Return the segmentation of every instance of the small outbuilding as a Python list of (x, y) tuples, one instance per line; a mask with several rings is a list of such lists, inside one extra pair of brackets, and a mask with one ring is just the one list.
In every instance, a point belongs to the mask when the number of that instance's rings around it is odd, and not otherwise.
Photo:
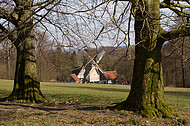
[(108, 84), (116, 83), (118, 75), (116, 71), (105, 71), (104, 73), (106, 77), (106, 80)]

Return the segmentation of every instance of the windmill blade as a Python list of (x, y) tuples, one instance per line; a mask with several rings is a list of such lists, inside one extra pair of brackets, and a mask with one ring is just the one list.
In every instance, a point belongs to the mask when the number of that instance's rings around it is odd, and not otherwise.
[[(84, 51), (86, 55), (90, 58), (90, 62), (89, 60), (90, 63), (92, 61), (95, 66), (97, 66), (100, 71), (104, 74), (104, 72), (99, 66), (97, 63), (98, 62), (95, 62), (94, 58), (93, 58), (85, 51)], [(103, 50), (105, 52), (103, 54), (106, 52)], [(103, 55), (102, 54), (102, 56), (103, 56)]]
[(94, 59), (96, 57), (91, 57), (84, 49), (84, 52), (88, 57), (90, 60), (87, 62), (90, 63), (92, 61), (95, 65), (96, 63)]
[(97, 65), (99, 63), (105, 53), (105, 51), (103, 50), (97, 55), (98, 60), (97, 61)]

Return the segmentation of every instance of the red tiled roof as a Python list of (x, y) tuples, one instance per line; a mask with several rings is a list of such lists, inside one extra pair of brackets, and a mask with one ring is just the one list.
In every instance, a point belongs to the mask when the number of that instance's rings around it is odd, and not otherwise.
[(112, 80), (116, 79), (118, 75), (116, 71), (105, 71), (104, 73), (106, 76), (107, 80)]
[(80, 81), (80, 79), (75, 75), (77, 74), (71, 74), (71, 75), (76, 82)]

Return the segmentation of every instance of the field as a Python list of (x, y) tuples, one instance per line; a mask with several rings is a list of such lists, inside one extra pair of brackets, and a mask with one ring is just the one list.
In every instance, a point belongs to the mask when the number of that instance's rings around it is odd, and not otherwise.
[[(189, 125), (190, 123), (188, 119), (179, 118), (175, 119), (166, 119), (160, 118), (148, 119), (129, 111), (120, 111), (116, 110), (112, 111), (104, 108), (115, 103), (125, 100), (130, 90), (130, 85), (117, 85), (95, 84), (86, 84), (64, 83), (57, 83), (41, 82), (41, 88), (42, 92), (47, 99), (49, 99), (49, 102), (44, 104), (28, 104), (8, 102), (0, 102), (0, 125), (8, 125), (6, 126), (17, 125), (21, 126), (24, 125), (42, 125), (46, 126), (47, 125), (51, 126), (64, 125), (103, 125), (142, 125)], [(167, 104), (179, 112), (190, 118), (190, 88), (181, 88), (165, 87), (165, 99)], [(8, 96), (11, 92), (13, 85), (13, 81), (4, 80), (0, 80), (0, 98)]]

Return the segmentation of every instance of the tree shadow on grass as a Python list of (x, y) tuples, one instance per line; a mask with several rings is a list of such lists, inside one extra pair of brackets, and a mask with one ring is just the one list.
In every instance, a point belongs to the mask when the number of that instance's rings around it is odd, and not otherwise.
[[(74, 88), (87, 89), (93, 90), (104, 91), (117, 92), (128, 92), (131, 90), (129, 89), (121, 89), (109, 88), (105, 88), (95, 87), (91, 86), (93, 87), (89, 87), (75, 86), (64, 86), (66, 85), (60, 86), (52, 85), (52, 87), (61, 87), (70, 88)], [(50, 86), (50, 85), (49, 84), (49, 86)]]
[(19, 103), (13, 103), (7, 102), (9, 103), (6, 102), (2, 103), (4, 102), (0, 102), (0, 105), (9, 106), (16, 106), (20, 107), (29, 108), (41, 110), (49, 112), (56, 111), (68, 110), (65, 108), (57, 108), (55, 107), (43, 106), (44, 105), (40, 106), (35, 105), (37, 106), (31, 105), (30, 105)]
[(102, 110), (106, 108), (101, 106), (97, 106), (91, 105), (92, 106), (89, 105), (87, 106), (82, 106), (77, 109), (78, 110), (91, 111)]
[[(36, 105), (31, 105), (19, 103), (4, 102), (0, 102), (0, 105), (7, 106), (16, 106), (26, 108), (30, 109), (28, 108), (32, 108), (33, 109), (45, 111), (51, 114), (61, 111), (70, 110), (76, 110), (91, 111), (102, 110), (106, 108), (99, 105), (62, 105), (52, 106)], [(15, 108), (13, 109), (19, 109), (17, 108), (13, 107)]]
[(182, 97), (188, 99), (190, 98), (190, 92), (178, 91), (164, 91), (164, 94), (167, 95), (178, 97)]

